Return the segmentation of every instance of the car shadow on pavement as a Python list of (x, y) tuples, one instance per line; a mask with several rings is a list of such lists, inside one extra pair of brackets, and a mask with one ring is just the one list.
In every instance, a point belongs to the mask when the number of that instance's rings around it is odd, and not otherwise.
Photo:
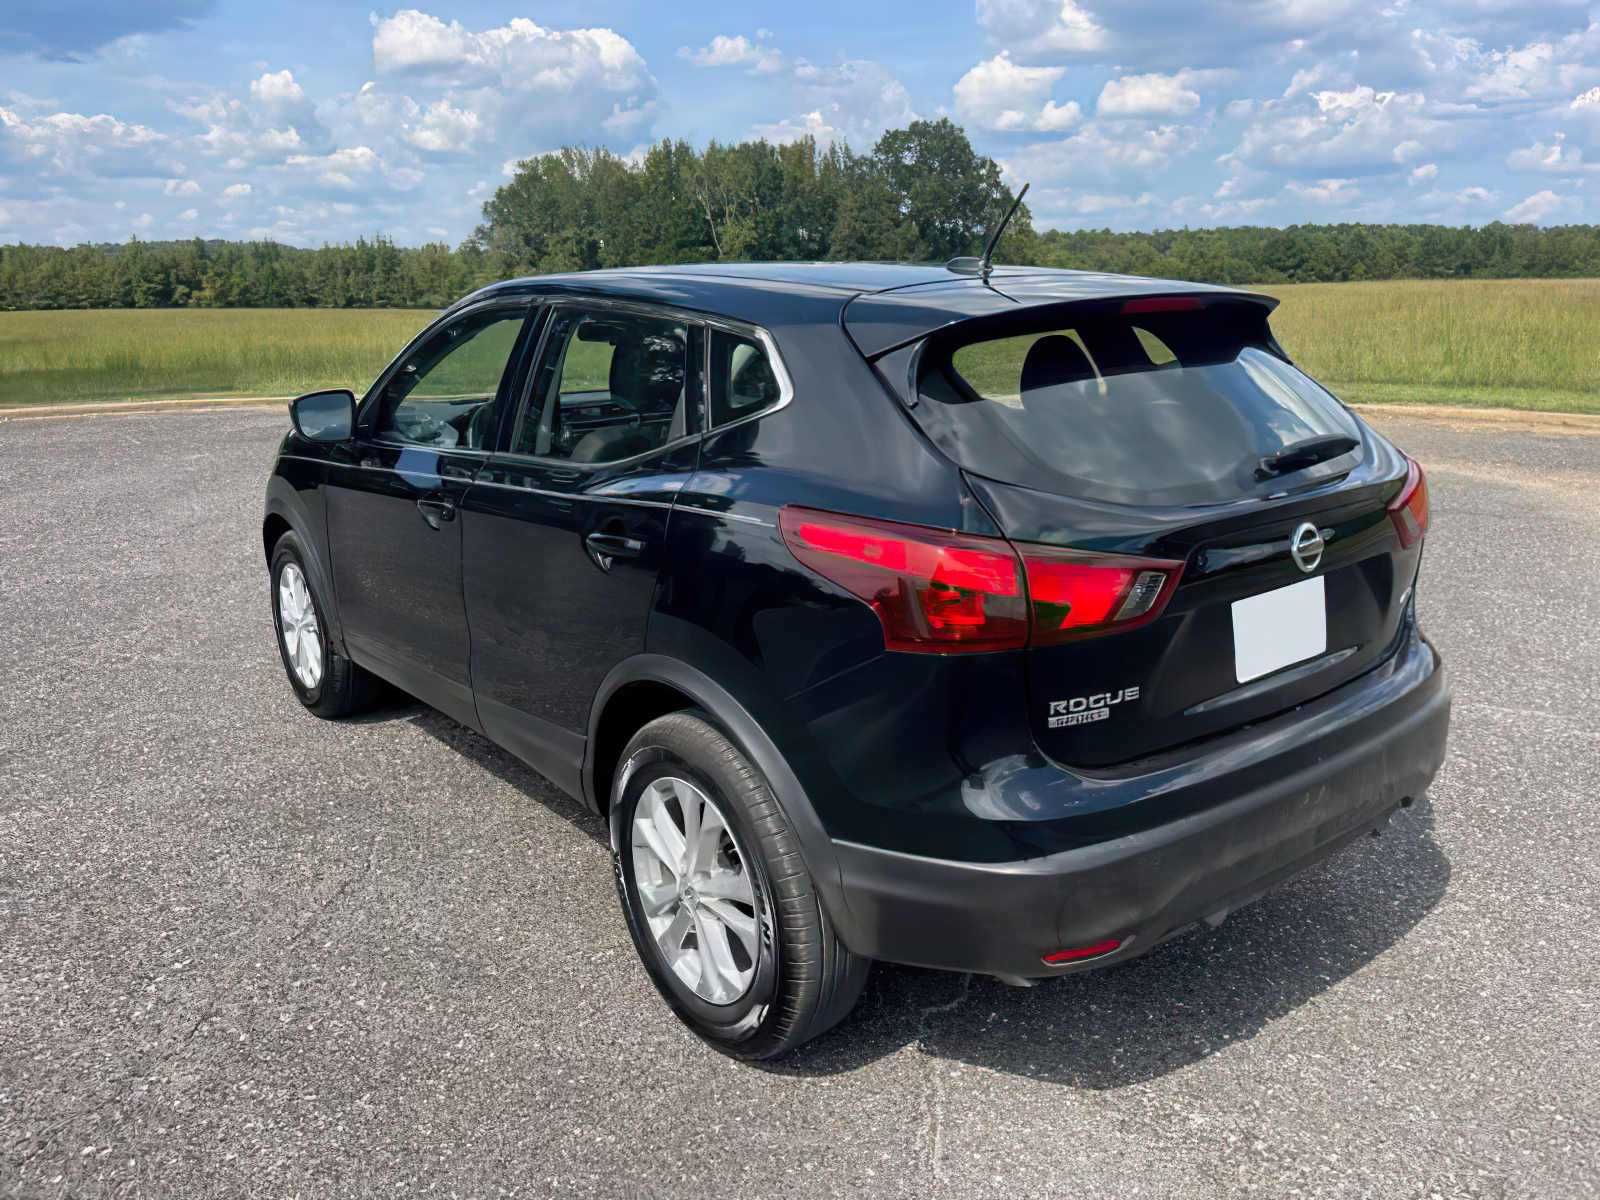
[(1029, 989), (1014, 989), (989, 978), (877, 964), (856, 1011), (838, 1029), (765, 1068), (782, 1074), (823, 1075), (852, 1071), (912, 1044), (936, 1058), (1088, 1089), (1114, 1089), (1159, 1078), (1260, 1033), (1267, 1026), (1333, 989), (1396, 945), (1443, 898), (1451, 869), (1434, 837), (1432, 804), (1425, 798), (1393, 818), (1380, 837), (1361, 840), (1231, 916), (1222, 926), (1176, 939), (1122, 966), (1070, 976)]
[(609, 856), (609, 833), (605, 822), (513, 755), (472, 730), (440, 712), (392, 689), (374, 709), (350, 720), (366, 723), (404, 722), (426, 733), (571, 824), (598, 843)]

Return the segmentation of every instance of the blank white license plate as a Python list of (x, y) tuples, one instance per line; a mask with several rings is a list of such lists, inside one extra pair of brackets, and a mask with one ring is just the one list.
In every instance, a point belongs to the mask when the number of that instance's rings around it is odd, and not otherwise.
[(1289, 586), (1234, 602), (1232, 608), (1236, 678), (1241, 684), (1266, 675), (1287, 666), (1322, 655), (1327, 650), (1327, 622), (1324, 578), (1317, 576)]

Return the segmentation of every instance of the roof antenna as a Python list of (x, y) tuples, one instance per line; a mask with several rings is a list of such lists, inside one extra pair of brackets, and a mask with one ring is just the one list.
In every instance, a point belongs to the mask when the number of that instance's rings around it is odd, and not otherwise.
[(976, 274), (986, 281), (992, 271), (992, 255), (1003, 233), (1016, 213), (1030, 185), (1025, 182), (1005, 215), (991, 234), (981, 257), (963, 256), (950, 259), (945, 265), (948, 270), (960, 274)]

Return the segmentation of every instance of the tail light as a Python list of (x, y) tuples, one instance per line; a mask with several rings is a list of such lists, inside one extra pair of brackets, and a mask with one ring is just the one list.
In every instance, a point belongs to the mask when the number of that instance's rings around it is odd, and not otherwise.
[(1155, 619), (1165, 607), (1182, 574), (1183, 562), (1103, 555), (1026, 545), (1021, 548), (1029, 593), (1033, 645), (1047, 645), (1141, 625)]
[(1007, 540), (787, 506), (780, 512), (780, 529), (786, 545), (800, 562), (867, 603), (881, 620), (887, 649), (931, 653), (955, 653), (1018, 649), (1032, 643), (1042, 645), (1133, 627), (1154, 619), (1171, 597), (1183, 563), (1091, 554), (1030, 545), (1016, 549)]
[(1401, 491), (1387, 507), (1403, 548), (1408, 548), (1422, 539), (1426, 533), (1429, 522), (1429, 494), (1425, 475), (1420, 465), (1408, 457), (1408, 473)]

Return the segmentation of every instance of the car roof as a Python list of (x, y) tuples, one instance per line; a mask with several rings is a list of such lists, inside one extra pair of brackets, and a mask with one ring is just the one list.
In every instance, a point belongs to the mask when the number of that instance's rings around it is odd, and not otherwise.
[(1096, 272), (1026, 266), (996, 266), (987, 278), (954, 272), (942, 265), (863, 262), (743, 262), (642, 266), (520, 278), (492, 284), (459, 303), (464, 304), (506, 293), (562, 293), (605, 296), (658, 303), (770, 327), (842, 322), (863, 353), (872, 358), (956, 322), (1018, 308), (1152, 295), (1223, 294), (1270, 307), (1277, 303), (1269, 298), (1218, 286)]

